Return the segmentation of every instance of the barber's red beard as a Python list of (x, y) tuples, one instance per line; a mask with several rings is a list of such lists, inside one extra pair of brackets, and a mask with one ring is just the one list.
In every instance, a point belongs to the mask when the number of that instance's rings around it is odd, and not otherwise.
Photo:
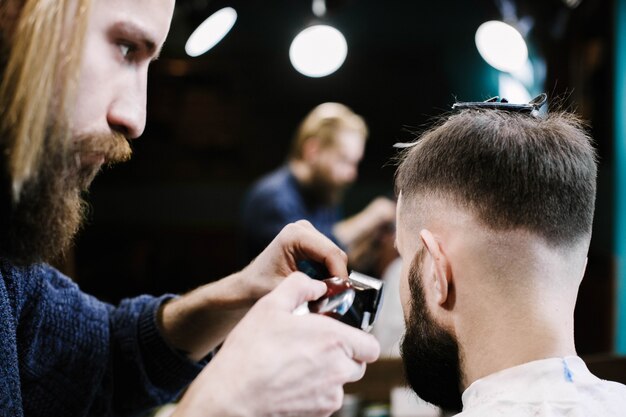
[(56, 259), (69, 248), (84, 219), (86, 204), (81, 195), (89, 186), (103, 163), (109, 165), (130, 159), (131, 149), (125, 137), (117, 133), (106, 134), (86, 135), (77, 138), (66, 146), (54, 145), (51, 140), (46, 143), (45, 149), (37, 176), (25, 184), (18, 202), (11, 207), (9, 217), (1, 223), (0, 240), (0, 256), (5, 257), (18, 264), (28, 264)]
[(69, 150), (70, 156), (66, 162), (67, 173), (72, 181), (71, 177), (73, 176), (77, 187), (81, 190), (86, 191), (100, 169), (103, 163), (110, 165), (130, 159), (132, 151), (126, 138), (122, 134), (114, 133), (91, 135), (83, 135), (74, 140)]

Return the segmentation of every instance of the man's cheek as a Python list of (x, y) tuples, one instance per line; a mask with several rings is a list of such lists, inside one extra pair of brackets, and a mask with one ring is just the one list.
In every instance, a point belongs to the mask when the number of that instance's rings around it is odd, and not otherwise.
[(408, 271), (405, 271), (405, 268), (403, 264), (399, 286), (400, 296), (402, 308), (404, 314), (405, 322), (406, 322), (408, 318), (410, 313), (411, 303), (411, 296), (409, 287), (408, 282)]

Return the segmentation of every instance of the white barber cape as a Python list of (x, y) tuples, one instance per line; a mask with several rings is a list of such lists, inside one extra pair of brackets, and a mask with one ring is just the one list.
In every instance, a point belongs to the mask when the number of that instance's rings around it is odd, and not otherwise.
[(492, 374), (471, 384), (462, 395), (463, 410), (457, 417), (616, 417), (626, 417), (626, 386), (615, 382), (602, 380), (591, 374), (581, 358), (574, 356), (562, 358), (552, 358), (530, 362)]

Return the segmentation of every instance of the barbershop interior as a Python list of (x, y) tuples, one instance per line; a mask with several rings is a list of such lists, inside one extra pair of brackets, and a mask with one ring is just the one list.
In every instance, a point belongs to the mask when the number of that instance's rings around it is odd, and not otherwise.
[[(577, 353), (599, 377), (626, 383), (626, 80), (626, 0), (489, 0), (467, 1), (281, 0), (270, 2), (230, 0), (178, 0), (167, 41), (149, 73), (146, 130), (140, 138), (132, 141), (133, 159), (99, 174), (86, 197), (89, 204), (87, 220), (70, 252), (58, 261), (60, 269), (76, 280), (82, 290), (110, 303), (141, 294), (183, 293), (242, 269), (255, 255), (243, 248), (250, 226), (243, 221), (246, 197), (259, 179), (287, 165), (297, 129), (310, 111), (323, 103), (341, 103), (363, 119), (368, 133), (357, 174), (343, 184), (341, 196), (333, 199), (343, 220), (359, 214), (377, 200), (395, 204), (394, 176), (399, 149), (395, 144), (412, 142), (440, 116), (454, 113), (453, 104), (490, 100), (528, 106), (545, 92), (547, 100), (539, 112), (572, 111), (585, 121), (598, 155), (597, 197), (587, 266), (576, 303), (574, 330)], [(383, 281), (385, 291), (371, 332), (381, 340), (381, 359), (368, 366), (363, 380), (345, 385), (344, 405), (335, 416), (436, 416), (448, 414), (416, 398), (406, 386), (398, 346), (404, 327), (398, 287), (400, 268), (394, 245), (394, 209), (389, 220), (367, 231), (350, 268)], [(167, 409), (154, 412), (165, 417)]]

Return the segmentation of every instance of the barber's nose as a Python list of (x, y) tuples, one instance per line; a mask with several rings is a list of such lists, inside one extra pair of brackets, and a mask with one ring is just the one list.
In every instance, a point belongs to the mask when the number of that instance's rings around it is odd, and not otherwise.
[(117, 97), (111, 104), (107, 116), (107, 121), (111, 129), (121, 133), (130, 139), (138, 138), (144, 132), (146, 120), (146, 86), (143, 82), (130, 88), (124, 88)]

